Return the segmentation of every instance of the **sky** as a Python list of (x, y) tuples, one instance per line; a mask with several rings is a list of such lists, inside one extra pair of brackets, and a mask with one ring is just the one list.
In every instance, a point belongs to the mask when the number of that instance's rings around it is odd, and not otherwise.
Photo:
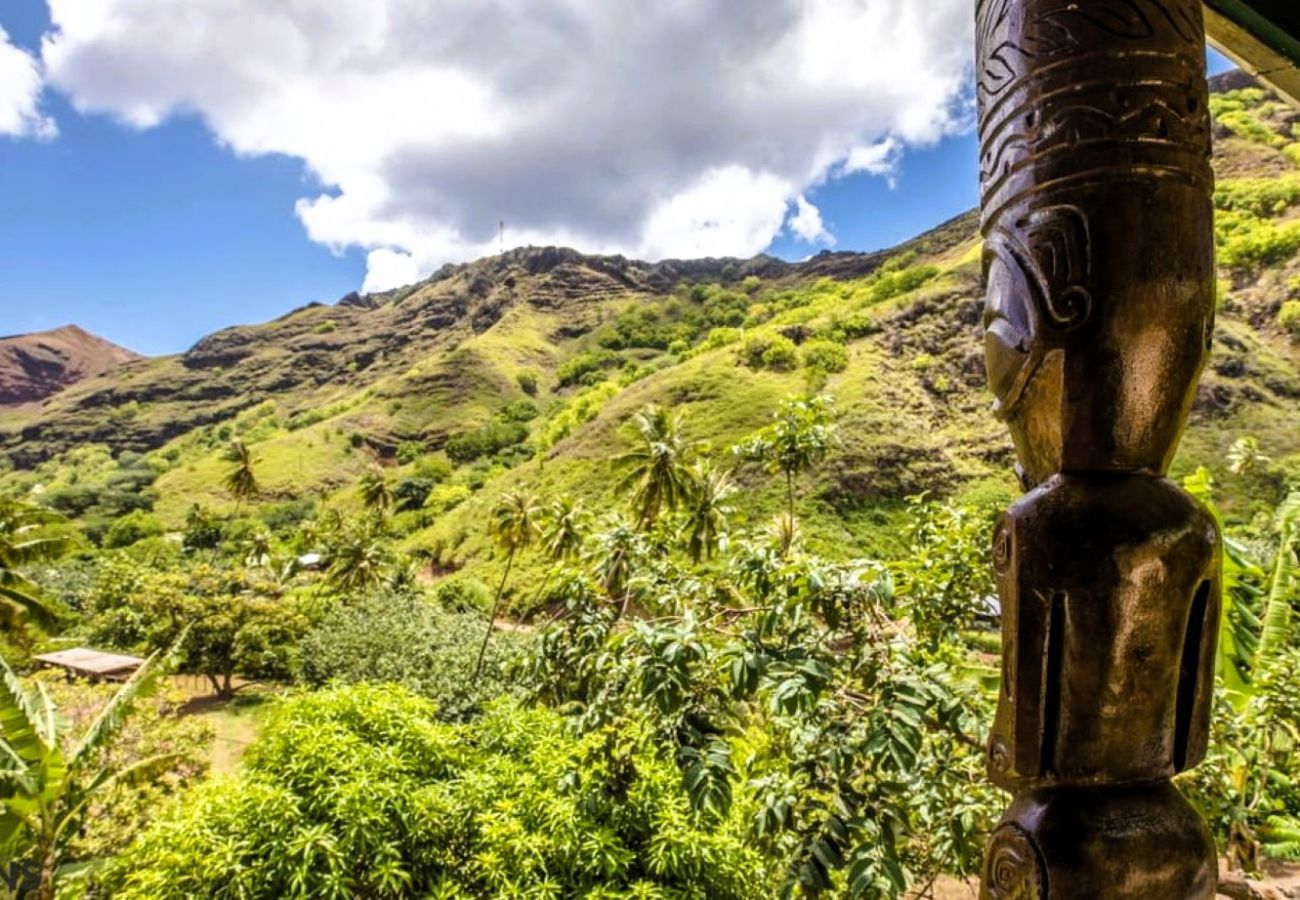
[[(644, 258), (771, 254), (795, 261), (824, 250), (874, 250), (894, 245), (976, 205), (978, 198), (970, 71), (972, 0), (663, 0), (330, 0), (0, 0), (0, 335), (75, 324), (144, 354), (179, 352), (218, 327), (270, 319), (310, 301), (331, 302), (354, 290), (382, 290), (422, 278), (443, 264), (481, 258), (505, 246), (559, 244)], [(1212, 72), (1230, 66), (1212, 53)]]

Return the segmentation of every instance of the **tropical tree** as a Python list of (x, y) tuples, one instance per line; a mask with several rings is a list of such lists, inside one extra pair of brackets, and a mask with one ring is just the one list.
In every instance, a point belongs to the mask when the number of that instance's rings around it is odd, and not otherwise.
[(501, 497), (492, 512), (490, 530), (495, 541), (507, 554), (506, 564), (497, 588), (486, 629), (475, 664), (472, 678), (476, 682), (480, 674), (484, 657), (494, 628), (511, 570), (517, 553), (530, 545), (540, 537), (540, 512), (535, 498), (530, 494), (523, 492), (508, 492)]
[(363, 504), (366, 509), (381, 514), (385, 512), (393, 505), (394, 497), (392, 490), (381, 471), (377, 469), (371, 469), (362, 476), (359, 483), (359, 488)]
[(20, 571), (23, 567), (60, 558), (77, 545), (76, 536), (68, 527), (67, 519), (57, 513), (30, 504), (12, 500), (2, 500), (0, 504), (0, 625), (10, 630), (26, 619), (47, 625), (58, 619), (55, 607), (39, 586)]
[(637, 434), (637, 444), (618, 458), (617, 463), (627, 470), (619, 488), (630, 491), (631, 504), (637, 517), (637, 527), (643, 530), (648, 529), (664, 510), (674, 510), (690, 496), (693, 487), (690, 466), (692, 448), (682, 437), (683, 413), (674, 414), (656, 404), (648, 404), (632, 416), (631, 420)]
[(741, 456), (763, 462), (770, 472), (784, 474), (786, 489), (786, 514), (793, 519), (795, 513), (795, 481), (798, 475), (811, 469), (826, 457), (835, 442), (835, 429), (832, 400), (825, 395), (807, 399), (789, 398), (783, 401), (771, 424), (735, 449)]
[(255, 456), (241, 439), (236, 438), (230, 442), (225, 454), (225, 460), (233, 464), (225, 478), (224, 485), (236, 500), (236, 515), (242, 503), (258, 494), (259, 488), (254, 467), (262, 460)]
[(716, 468), (707, 461), (696, 462), (692, 475), (694, 488), (687, 502), (685, 518), (682, 528), (687, 550), (693, 562), (698, 564), (702, 558), (712, 558), (719, 545), (727, 526), (727, 520), (732, 510), (728, 502), (736, 489), (727, 472)]
[(593, 561), (596, 576), (607, 595), (618, 603), (620, 617), (625, 613), (631, 598), (631, 580), (636, 568), (645, 557), (647, 550), (645, 538), (630, 522), (620, 516), (612, 518), (607, 529), (596, 535)]
[(588, 524), (586, 511), (581, 502), (566, 496), (553, 501), (547, 510), (541, 535), (542, 547), (547, 559), (553, 562), (561, 562), (575, 559), (580, 553), (587, 535)]
[(38, 900), (53, 900), (63, 854), (93, 804), (116, 786), (144, 781), (175, 764), (185, 754), (169, 753), (154, 755), (119, 768), (104, 764), (105, 752), (122, 729), (137, 698), (150, 688), (161, 672), (160, 654), (154, 653), (118, 691), (81, 736), (65, 748), (65, 723), (43, 685), (38, 681), (33, 690), (25, 687), (5, 661), (0, 658), (0, 863), (26, 863), (32, 867), (30, 893)]
[(354, 526), (335, 533), (328, 551), (329, 564), (325, 574), (326, 583), (338, 594), (353, 595), (371, 591), (384, 581), (392, 558), (391, 548), (376, 528), (362, 526)]

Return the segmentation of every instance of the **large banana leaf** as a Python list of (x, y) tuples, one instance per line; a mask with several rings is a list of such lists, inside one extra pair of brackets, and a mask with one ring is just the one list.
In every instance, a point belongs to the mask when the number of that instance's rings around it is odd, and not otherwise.
[[(68, 769), (74, 773), (98, 750), (108, 744), (123, 726), (135, 700), (152, 689), (165, 668), (159, 664), (161, 651), (154, 651), (103, 708), (75, 746), (68, 758)], [(184, 640), (186, 634), (182, 634), (180, 641)]]
[(30, 694), (23, 686), (16, 675), (4, 660), (0, 657), (0, 737), (13, 751), (15, 755), (30, 766), (38, 764), (49, 748), (43, 743), (36, 724), (40, 718), (40, 713)]
[(1277, 510), (1276, 519), (1279, 542), (1269, 580), (1259, 650), (1261, 658), (1270, 659), (1273, 654), (1287, 646), (1292, 633), (1292, 615), (1299, 569), (1296, 558), (1297, 531), (1300, 531), (1300, 491), (1291, 493)]

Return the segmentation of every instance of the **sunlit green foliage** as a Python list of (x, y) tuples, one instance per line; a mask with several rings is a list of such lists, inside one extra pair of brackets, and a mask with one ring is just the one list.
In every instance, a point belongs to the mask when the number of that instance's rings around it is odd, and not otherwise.
[(635, 722), (575, 740), (555, 713), (501, 706), (470, 725), (439, 725), (433, 705), (393, 687), (354, 687), (305, 696), (283, 706), (246, 759), (246, 773), (237, 780), (213, 783), (151, 829), (104, 878), (103, 889), (120, 900), (230, 895), (286, 898), (375, 896), (497, 897), (528, 893), (545, 896), (669, 897), (747, 900), (767, 891), (764, 858), (744, 841), (745, 822), (738, 815), (720, 820), (694, 813), (679, 788), (672, 764), (661, 759)]

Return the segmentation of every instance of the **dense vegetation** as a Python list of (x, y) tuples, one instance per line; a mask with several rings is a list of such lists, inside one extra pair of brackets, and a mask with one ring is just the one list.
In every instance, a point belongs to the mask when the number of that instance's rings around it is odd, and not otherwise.
[[(32, 453), (0, 477), (0, 617), (8, 665), (0, 675), (0, 851), (46, 897), (709, 897), (926, 895), (941, 875), (972, 875), (1001, 800), (983, 777), (982, 747), (997, 687), (999, 638), (986, 548), (994, 516), (1015, 495), (1008, 441), (986, 409), (978, 344), (978, 246), (961, 220), (886, 258), (814, 261), (805, 267), (722, 263), (679, 273), (543, 250), (458, 269), (366, 304), (309, 308), (256, 330), (207, 339), (183, 358), (137, 362), (54, 398), (38, 423), (16, 413)], [(1219, 343), (1174, 474), (1218, 514), (1227, 537), (1219, 709), (1209, 760), (1180, 784), (1210, 819), (1223, 852), (1248, 871), (1270, 856), (1300, 858), (1300, 639), (1293, 621), (1300, 596), (1300, 324), (1300, 242), (1290, 243), (1300, 199), (1300, 153), (1284, 114), (1260, 91), (1217, 94), (1221, 277)], [(208, 778), (204, 726), (157, 686), (168, 667), (201, 678), (223, 703), (254, 682), (280, 693), (240, 768)], [(119, 692), (30, 674), (32, 653), (78, 643), (153, 656), (147, 670)], [(212, 405), (204, 422), (186, 393), (202, 379), (292, 384)], [(334, 382), (298, 370), (347, 347), (363, 350)], [(412, 357), (368, 333), (348, 342), (347, 328), (411, 327)], [(111, 427), (83, 441), (90, 408)]]

